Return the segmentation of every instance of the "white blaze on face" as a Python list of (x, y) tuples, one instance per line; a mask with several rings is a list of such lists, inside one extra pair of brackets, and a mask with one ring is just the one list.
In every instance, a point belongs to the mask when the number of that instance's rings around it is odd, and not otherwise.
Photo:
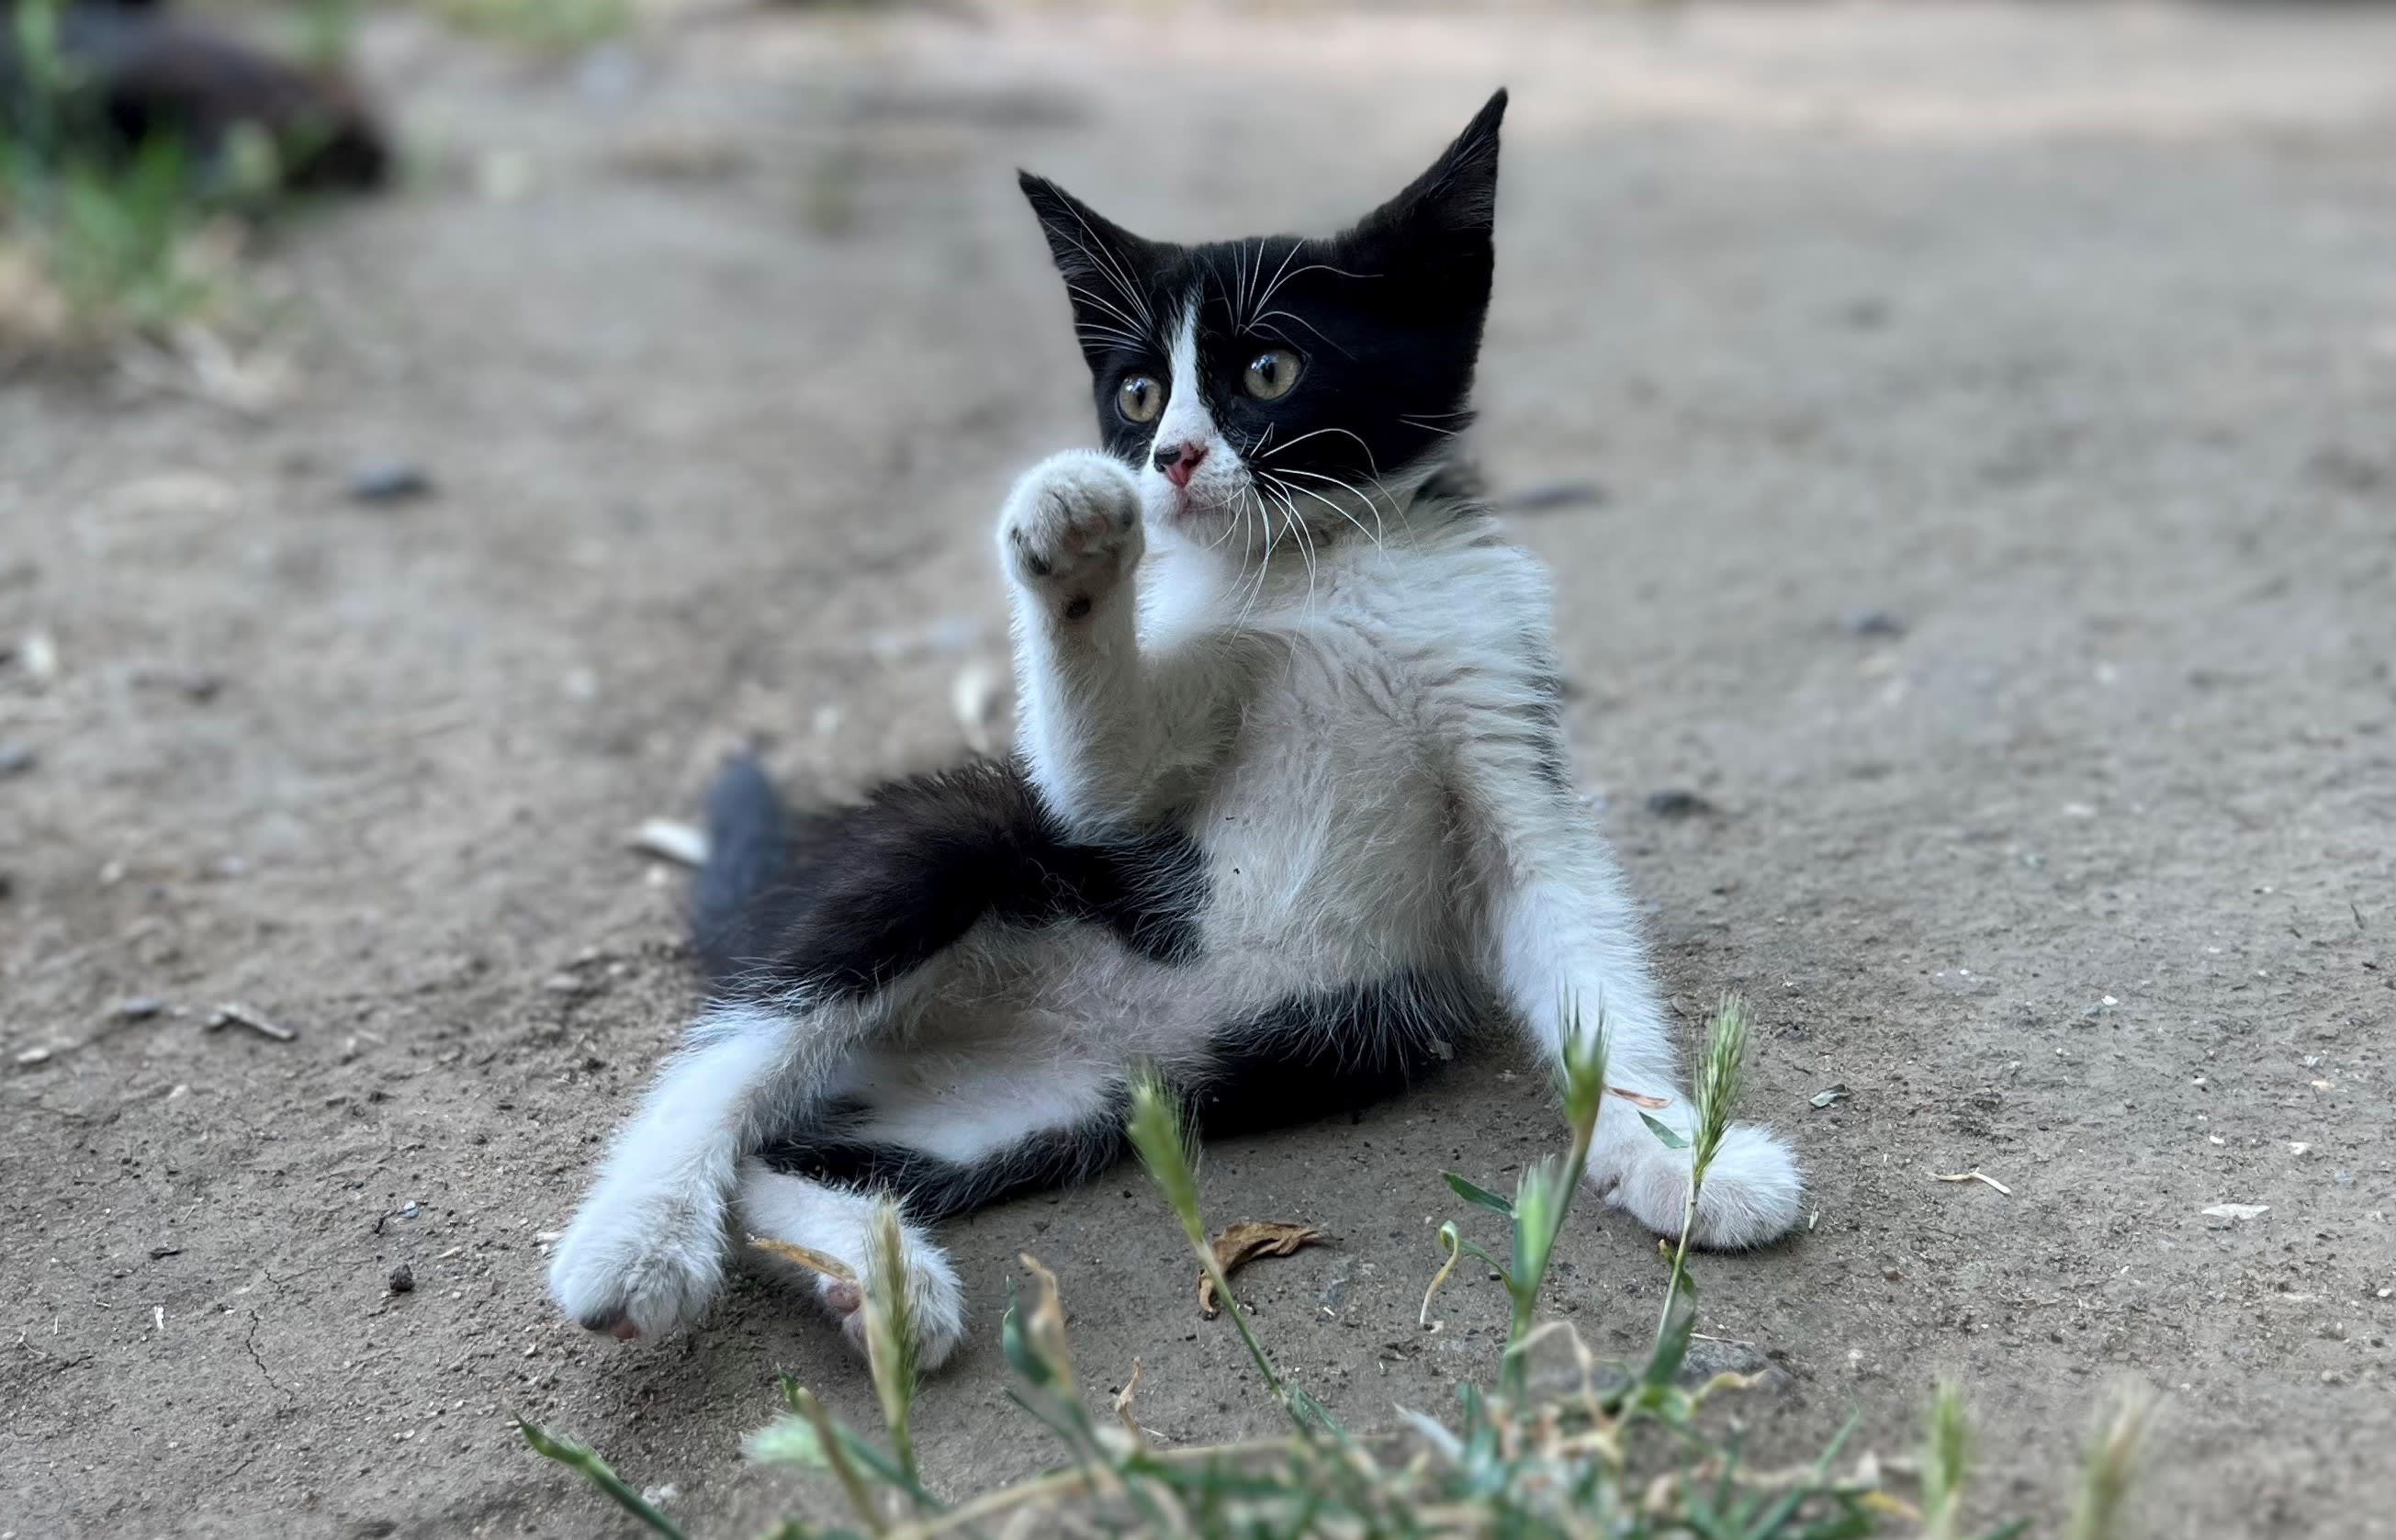
[[(1148, 459), (1139, 475), (1152, 513), (1167, 514), (1226, 510), (1243, 492), (1245, 477), (1238, 457), (1222, 436), (1206, 407), (1199, 378), (1199, 352), (1196, 335), (1198, 297), (1194, 291), (1182, 304), (1168, 352), (1167, 402), (1150, 444)], [(1155, 463), (1159, 451), (1187, 447), (1203, 448), (1204, 457), (1185, 488), (1177, 489)]]

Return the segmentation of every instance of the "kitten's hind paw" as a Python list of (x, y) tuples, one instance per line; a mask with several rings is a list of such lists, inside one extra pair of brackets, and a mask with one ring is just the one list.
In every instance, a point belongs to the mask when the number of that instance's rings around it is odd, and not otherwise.
[[(1803, 1178), (1792, 1151), (1777, 1135), (1754, 1124), (1734, 1124), (1726, 1133), (1703, 1182), (1690, 1235), (1693, 1244), (1710, 1250), (1743, 1250), (1765, 1244), (1793, 1230), (1802, 1215)], [(1683, 1226), (1689, 1185), (1689, 1151), (1669, 1149), (1643, 1130), (1628, 1135), (1610, 1162), (1592, 1157), (1589, 1178), (1606, 1192), (1607, 1200), (1661, 1236), (1677, 1237)]]
[[(910, 1226), (903, 1228), (907, 1277), (904, 1288), (914, 1330), (918, 1370), (928, 1374), (945, 1362), (964, 1337), (964, 1293), (946, 1254)], [(815, 1281), (819, 1298), (840, 1326), (845, 1342), (862, 1357), (867, 1350), (864, 1289), (875, 1286), (870, 1271), (860, 1270), (863, 1287), (824, 1276)]]
[[(777, 1258), (767, 1263), (774, 1270), (803, 1277), (857, 1352), (866, 1350), (864, 1291), (876, 1283), (871, 1229), (875, 1199), (868, 1193), (831, 1187), (772, 1170), (754, 1161), (744, 1167), (738, 1198), (741, 1221), (755, 1236), (779, 1240), (837, 1261), (858, 1281), (852, 1282), (813, 1271), (788, 1258)], [(906, 1274), (902, 1285), (911, 1319), (914, 1322), (918, 1369), (927, 1373), (947, 1361), (962, 1338), (965, 1325), (964, 1293), (949, 1258), (919, 1226), (901, 1220), (900, 1250)]]

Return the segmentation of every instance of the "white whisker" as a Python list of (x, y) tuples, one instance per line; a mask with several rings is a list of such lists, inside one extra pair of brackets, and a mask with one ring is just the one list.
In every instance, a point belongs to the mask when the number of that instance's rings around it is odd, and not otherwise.
[(1311, 431), (1285, 442), (1277, 453), (1285, 453), (1297, 445), (1315, 436), (1333, 433), (1344, 435), (1355, 441), (1364, 452), (1368, 465), (1378, 476), (1378, 469), (1368, 444), (1359, 435), (1344, 428), (1331, 427)]
[(1346, 357), (1353, 357), (1351, 352), (1303, 317), (1283, 309), (1274, 309), (1258, 315), (1249, 329), (1261, 330), (1273, 316), (1285, 316), (1305, 326), (1324, 343)]

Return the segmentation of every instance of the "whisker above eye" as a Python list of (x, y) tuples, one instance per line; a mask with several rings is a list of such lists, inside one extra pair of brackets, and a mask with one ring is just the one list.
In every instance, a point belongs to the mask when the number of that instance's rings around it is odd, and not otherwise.
[(1068, 280), (1067, 286), (1070, 292), (1080, 297), (1088, 303), (1112, 316), (1125, 326), (1136, 331), (1143, 330), (1143, 323), (1128, 314), (1098, 293), (1085, 285)]
[(1274, 294), (1283, 284), (1312, 272), (1323, 271), (1351, 279), (1374, 279), (1383, 275), (1350, 272), (1327, 263), (1312, 263), (1293, 272), (1286, 272), (1288, 264), (1303, 246), (1294, 245), (1290, 252), (1285, 257), (1282, 269), (1258, 298), (1255, 303), (1258, 309), (1270, 304)]
[(1267, 332), (1265, 328), (1273, 316), (1285, 316), (1304, 326), (1325, 344), (1345, 357), (1352, 359), (1352, 353), (1303, 317), (1283, 309), (1276, 309), (1260, 313), (1245, 329), (1263, 335), (1274, 336), (1282, 340), (1289, 340), (1277, 332)]

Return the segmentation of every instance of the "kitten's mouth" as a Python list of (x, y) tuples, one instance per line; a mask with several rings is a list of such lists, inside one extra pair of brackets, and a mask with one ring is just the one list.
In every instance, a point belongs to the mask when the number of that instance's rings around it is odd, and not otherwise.
[(1168, 522), (1182, 526), (1211, 524), (1232, 517), (1241, 501), (1242, 494), (1238, 489), (1218, 485), (1193, 485), (1171, 488), (1168, 509)]

